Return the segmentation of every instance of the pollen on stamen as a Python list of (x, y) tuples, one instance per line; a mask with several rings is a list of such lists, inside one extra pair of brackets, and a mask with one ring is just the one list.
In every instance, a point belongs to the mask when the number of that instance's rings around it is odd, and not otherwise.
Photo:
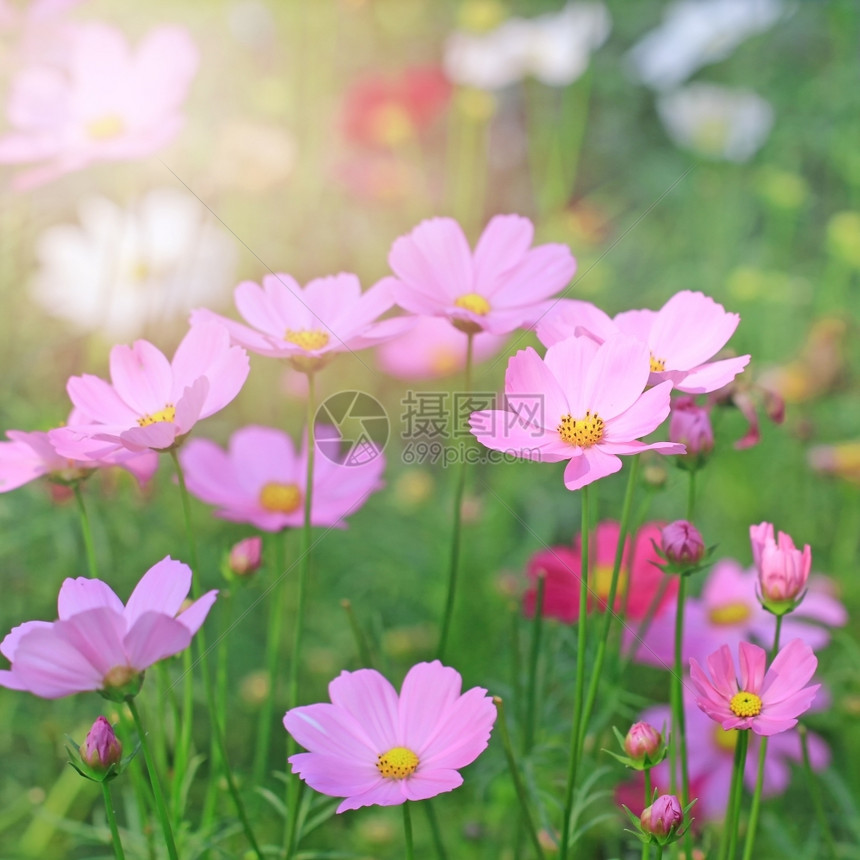
[(479, 294), (473, 292), (459, 296), (454, 302), (455, 306), (479, 315), (483, 316), (490, 312), (491, 306), (485, 297)]
[(605, 422), (597, 414), (586, 411), (584, 418), (575, 419), (569, 414), (562, 416), (557, 431), (564, 442), (583, 448), (589, 448), (599, 443), (604, 438)]
[(650, 370), (652, 373), (657, 372), (661, 372), (665, 371), (666, 362), (665, 359), (655, 357), (652, 352), (650, 359)]
[(761, 713), (762, 703), (760, 697), (753, 693), (745, 691), (740, 691), (731, 698), (729, 705), (730, 709), (736, 716), (744, 718), (757, 716)]
[(286, 484), (274, 482), (267, 482), (260, 491), (259, 500), (260, 505), (266, 510), (281, 513), (292, 513), (300, 508), (303, 500), (302, 492), (296, 484)]
[(418, 766), (419, 762), (418, 756), (410, 749), (403, 747), (394, 747), (385, 753), (378, 755), (376, 766), (380, 774), (386, 779), (404, 779), (414, 773)]
[(163, 422), (173, 423), (175, 420), (175, 406), (169, 403), (164, 409), (138, 418), (137, 422), (140, 427), (146, 427), (156, 423)]
[(284, 340), (294, 344), (306, 351), (313, 351), (322, 349), (328, 344), (330, 339), (328, 333), (318, 329), (292, 330), (285, 331)]

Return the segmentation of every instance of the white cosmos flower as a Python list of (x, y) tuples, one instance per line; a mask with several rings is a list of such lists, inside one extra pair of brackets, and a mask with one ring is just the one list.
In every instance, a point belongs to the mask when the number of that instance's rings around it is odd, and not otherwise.
[(51, 315), (68, 320), (77, 331), (88, 332), (97, 331), (112, 340), (131, 340), (147, 328), (180, 318), (197, 305), (218, 305), (232, 288), (237, 255), (235, 241), (215, 221), (196, 197), (175, 189), (151, 189), (133, 206), (125, 210), (102, 196), (87, 197), (79, 204), (79, 225), (56, 225), (45, 230), (37, 240), (36, 251), (39, 267), (30, 285), (32, 297)]
[(629, 53), (628, 60), (637, 79), (649, 87), (660, 90), (673, 88), (685, 81), (699, 68), (726, 59), (736, 47), (749, 37), (765, 31), (775, 23), (786, 9), (783, 0), (683, 0), (668, 7), (662, 24), (639, 41)]
[(530, 75), (551, 86), (565, 86), (580, 77), (587, 68), (591, 53), (605, 41), (611, 29), (611, 20), (607, 7), (601, 3), (568, 3), (559, 12), (546, 14), (532, 19), (512, 18), (491, 31), (479, 34), (456, 31), (445, 41), (444, 68), (449, 78), (456, 83), (486, 90), (502, 89)]
[(774, 112), (769, 102), (751, 91), (728, 88), (706, 83), (696, 83), (660, 96), (657, 101), (657, 110), (668, 134), (678, 146), (692, 150), (704, 158), (742, 162), (748, 160), (765, 142), (773, 125)]

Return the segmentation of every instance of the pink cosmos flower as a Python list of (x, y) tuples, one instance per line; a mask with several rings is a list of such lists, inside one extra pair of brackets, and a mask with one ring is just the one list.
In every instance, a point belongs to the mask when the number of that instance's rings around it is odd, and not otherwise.
[(192, 572), (188, 566), (167, 556), (148, 570), (138, 583), (125, 606), (107, 584), (98, 579), (66, 578), (60, 590), (58, 600), (58, 621), (28, 621), (14, 628), (0, 644), (0, 651), (12, 664), (10, 670), (0, 670), (0, 686), (30, 692), (43, 698), (53, 699), (87, 691), (100, 691), (107, 694), (139, 689), (143, 671), (152, 664), (185, 650), (205, 619), (218, 593), (211, 590), (181, 612), (181, 608), (191, 585)]
[[(189, 491), (206, 503), (217, 506), (216, 515), (228, 520), (251, 524), (263, 530), (273, 532), (289, 527), (299, 528), (304, 520), (307, 459), (306, 441), (298, 456), (289, 436), (278, 429), (248, 425), (232, 434), (227, 452), (209, 440), (193, 439), (179, 453)], [(314, 482), (312, 498), (311, 525), (344, 527), (344, 518), (360, 508), (371, 493), (381, 488), (385, 460), (381, 453), (365, 463), (346, 465), (334, 462), (322, 454), (318, 444), (314, 464)]]
[[(543, 616), (556, 618), (566, 623), (575, 623), (579, 617), (580, 559), (580, 535), (576, 535), (572, 547), (560, 546), (542, 550), (534, 554), (528, 564), (527, 574), (531, 583), (523, 598), (524, 611), (527, 616), (533, 616), (536, 600), (536, 580), (541, 573), (545, 578), (543, 604)], [(667, 578), (658, 565), (662, 561), (653, 544), (660, 541), (660, 526), (654, 522), (643, 526), (634, 537), (631, 563), (631, 538), (627, 538), (619, 579), (615, 610), (620, 611), (626, 607), (626, 618), (638, 620), (645, 616), (663, 580)], [(601, 522), (597, 526), (590, 542), (590, 583), (589, 610), (593, 610), (595, 602), (602, 611), (606, 606), (615, 556), (620, 534), (620, 525), (616, 522)], [(660, 608), (673, 599), (678, 589), (678, 577), (669, 577)]]
[(70, 378), (66, 389), (74, 405), (91, 418), (91, 423), (72, 425), (62, 431), (51, 431), (50, 439), (60, 454), (76, 459), (99, 458), (121, 447), (136, 451), (169, 449), (184, 437), (200, 419), (208, 417), (223, 408), (235, 398), (250, 372), (248, 357), (243, 349), (230, 345), (228, 330), (216, 323), (207, 323), (191, 328), (179, 345), (171, 362), (150, 342), (138, 339), (133, 346), (117, 345), (110, 352), (111, 384), (91, 375)]
[(245, 577), (250, 576), (260, 568), (262, 561), (262, 538), (258, 536), (251, 536), (238, 542), (231, 548), (228, 558), (228, 570), (236, 576)]
[(183, 122), (180, 109), (198, 65), (198, 52), (187, 31), (177, 27), (161, 27), (151, 31), (133, 54), (121, 30), (102, 23), (93, 22), (68, 28), (68, 55), (63, 69), (48, 65), (33, 65), (22, 70), (13, 81), (7, 114), (14, 131), (0, 138), (0, 163), (19, 164), (38, 161), (41, 166), (18, 175), (12, 183), (19, 190), (35, 187), (96, 161), (137, 159), (161, 148), (176, 136)]
[(565, 487), (573, 491), (621, 469), (620, 456), (653, 449), (663, 454), (684, 453), (683, 445), (666, 442), (642, 443), (638, 438), (654, 431), (668, 415), (671, 383), (666, 381), (645, 392), (649, 374), (647, 346), (633, 338), (619, 334), (598, 345), (588, 337), (573, 337), (551, 346), (542, 360), (531, 347), (510, 358), (504, 382), (508, 411), (492, 410), (473, 412), (470, 421), (473, 435), (486, 447), (527, 459), (549, 462), (569, 461), (564, 474)]
[(473, 762), (487, 746), (496, 715), (496, 707), (484, 688), (474, 687), (461, 695), (461, 674), (437, 661), (415, 664), (406, 675), (399, 695), (379, 672), (369, 669), (342, 673), (328, 685), (331, 702), (293, 708), (284, 716), (284, 727), (308, 752), (290, 756), (291, 767), (309, 786), (326, 795), (345, 798), (336, 812), (372, 805), (390, 806), (428, 798), (461, 786), (463, 779), (457, 770)]
[[(413, 327), (405, 334), (379, 346), (377, 350), (377, 362), (386, 373), (397, 378), (409, 380), (434, 379), (452, 375), (465, 366), (467, 345), (467, 336), (444, 319), (437, 317), (417, 317)], [(473, 343), (473, 359), (476, 363), (488, 358), (500, 351), (507, 338), (483, 332), (475, 335)]]
[(445, 317), (467, 334), (485, 331), (498, 335), (508, 333), (535, 318), (539, 303), (566, 287), (576, 270), (576, 262), (565, 245), (547, 244), (532, 248), (534, 228), (529, 219), (516, 215), (497, 215), (488, 223), (473, 253), (459, 224), (451, 218), (435, 218), (423, 221), (408, 234), (395, 240), (389, 254), (389, 263), (396, 277), (383, 280), (393, 285), (396, 303), (411, 313)]
[(96, 771), (107, 771), (113, 765), (120, 763), (122, 756), (122, 745), (116, 735), (110, 722), (103, 716), (99, 716), (93, 724), (85, 739), (84, 743), (80, 745), (79, 752), (83, 761)]
[(714, 436), (710, 418), (710, 408), (696, 404), (695, 400), (692, 396), (676, 397), (672, 403), (669, 427), (669, 440), (684, 444), (687, 450), (684, 459), (692, 464), (701, 465), (714, 447)]
[(726, 644), (707, 658), (708, 675), (695, 659), (691, 660), (690, 677), (698, 693), (696, 704), (724, 729), (752, 729), (757, 735), (770, 736), (794, 727), (797, 723), (797, 717), (810, 708), (820, 685), (804, 686), (814, 674), (818, 662), (811, 648), (799, 639), (793, 639), (778, 652), (766, 674), (766, 651), (759, 646), (743, 642), (739, 646), (740, 677), (738, 677), (730, 648)]
[[(755, 568), (745, 569), (735, 560), (726, 559), (717, 562), (707, 576), (700, 598), (687, 597), (684, 607), (684, 627), (683, 658), (685, 662), (693, 658), (701, 662), (720, 645), (727, 644), (734, 651), (742, 641), (752, 639), (769, 648), (773, 641), (775, 624), (774, 616), (762, 608), (756, 596), (757, 574)], [(815, 650), (825, 647), (831, 638), (830, 628), (846, 625), (848, 618), (844, 605), (834, 596), (833, 583), (825, 576), (812, 576), (804, 600), (796, 610), (782, 618), (782, 636), (786, 639), (800, 638)], [(672, 597), (660, 610), (645, 634), (636, 654), (637, 661), (661, 667), (672, 666), (674, 651), (674, 622), (677, 602)], [(629, 634), (626, 642), (631, 643), (632, 638)]]
[(236, 322), (206, 309), (192, 311), (191, 322), (194, 327), (202, 322), (215, 320), (227, 328), (234, 342), (257, 354), (290, 359), (301, 370), (315, 370), (339, 352), (360, 350), (399, 335), (412, 325), (412, 321), (401, 318), (374, 321), (393, 306), (391, 289), (381, 282), (363, 293), (357, 275), (341, 273), (311, 280), (304, 289), (288, 274), (265, 275), (262, 287), (251, 281), (240, 282), (234, 293), (236, 306), (248, 325)]
[(610, 326), (605, 315), (593, 306), (562, 304), (556, 309), (549, 310), (537, 327), (538, 336), (545, 345), (550, 346), (565, 338), (584, 330), (597, 341), (604, 341), (614, 328), (645, 343), (649, 349), (651, 373), (649, 384), (655, 385), (668, 379), (676, 389), (692, 394), (711, 392), (728, 384), (749, 363), (750, 355), (716, 361), (709, 361), (728, 341), (740, 321), (739, 314), (730, 313), (712, 299), (699, 292), (681, 291), (667, 301), (659, 311), (631, 310), (617, 315)]
[(774, 528), (771, 523), (763, 522), (750, 527), (750, 535), (754, 560), (758, 574), (758, 581), (761, 595), (765, 603), (790, 604), (801, 597), (808, 580), (811, 566), (811, 549), (809, 545), (805, 545), (802, 551), (795, 548), (792, 538), (783, 532), (778, 532), (778, 540), (774, 540)]

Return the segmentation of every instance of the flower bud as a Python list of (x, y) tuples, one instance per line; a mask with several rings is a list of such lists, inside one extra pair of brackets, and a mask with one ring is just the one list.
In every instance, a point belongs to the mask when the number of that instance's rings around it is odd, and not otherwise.
[(664, 795), (657, 798), (652, 805), (646, 808), (640, 816), (640, 821), (643, 831), (659, 838), (672, 835), (678, 830), (683, 822), (684, 815), (679, 799), (673, 795)]
[(676, 569), (690, 568), (695, 566), (704, 558), (705, 547), (701, 534), (690, 522), (683, 520), (677, 520), (664, 527), (661, 533), (662, 550), (669, 564)]
[(791, 537), (780, 531), (776, 540), (774, 538), (774, 528), (772, 524), (764, 522), (750, 527), (750, 536), (754, 560), (758, 573), (758, 582), (761, 600), (766, 607), (780, 614), (792, 610), (794, 604), (802, 595), (807, 583), (811, 566), (811, 548), (807, 543), (802, 551), (796, 548)]
[(624, 749), (631, 758), (638, 760), (642, 760), (647, 756), (654, 758), (661, 748), (662, 744), (661, 733), (648, 723), (642, 722), (636, 722), (629, 730), (624, 740)]
[(88, 733), (84, 742), (79, 749), (81, 759), (95, 771), (107, 771), (111, 766), (119, 763), (122, 756), (122, 744), (117, 738), (109, 721), (104, 716), (99, 716)]
[(669, 441), (685, 444), (687, 453), (678, 458), (689, 468), (697, 468), (703, 465), (714, 446), (714, 437), (710, 419), (710, 409), (697, 405), (693, 396), (676, 397), (672, 402), (669, 429)]
[(257, 536), (244, 539), (233, 546), (229, 556), (229, 568), (232, 573), (238, 576), (249, 576), (258, 570), (261, 563), (262, 537)]

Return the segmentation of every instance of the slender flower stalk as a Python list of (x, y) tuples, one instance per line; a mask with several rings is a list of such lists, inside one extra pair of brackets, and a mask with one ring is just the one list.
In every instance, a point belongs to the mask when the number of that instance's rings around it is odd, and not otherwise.
[(589, 567), (589, 529), (590, 523), (588, 485), (582, 487), (581, 504), (581, 563), (580, 596), (578, 623), (576, 686), (574, 705), (574, 714), (570, 745), (569, 768), (566, 786), (559, 860), (566, 860), (568, 848), (575, 785), (582, 746), (580, 742), (585, 688), (584, 681), (587, 620), (588, 579)]
[(355, 641), (359, 659), (362, 666), (369, 668), (373, 668), (374, 664), (369, 643), (352, 607), (351, 601), (345, 599), (341, 601), (341, 606), (346, 614), (349, 625)]
[(675, 626), (675, 648), (674, 667), (672, 675), (672, 685), (674, 689), (672, 700), (674, 706), (672, 741), (676, 751), (676, 760), (680, 768), (681, 780), (681, 802), (684, 807), (689, 801), (689, 777), (686, 742), (686, 732), (683, 702), (683, 671), (682, 658), (683, 636), (683, 606), (686, 593), (686, 576), (679, 576), (679, 585)]
[(402, 803), (404, 828), (405, 856), (405, 860), (414, 860), (414, 850), (411, 817), (409, 809), (409, 801)]
[[(643, 808), (647, 808), (653, 803), (650, 769), (647, 768), (643, 771), (644, 775), (644, 804)], [(643, 841), (642, 850), (642, 860), (649, 860), (650, 854), (650, 843)]]
[[(459, 570), (462, 517), (462, 502), (464, 493), (466, 476), (466, 460), (464, 456), (459, 464), (454, 495), (453, 524), (449, 565), (448, 587), (437, 656), (440, 661), (444, 661), (450, 630)], [(468, 332), (467, 341), (466, 363), (464, 374), (464, 389), (467, 395), (472, 391), (472, 377), (474, 334)]]
[(820, 790), (820, 784), (813, 770), (810, 758), (808, 738), (808, 733), (804, 725), (800, 724), (797, 729), (801, 742), (804, 769), (806, 776), (806, 783), (809, 788), (819, 825), (828, 847), (828, 855), (834, 860), (837, 856), (837, 850), (833, 835), (829, 825), (822, 801)]
[(443, 843), (440, 826), (430, 799), (426, 799), (422, 805), (426, 814), (438, 860), (448, 860), (448, 856)]
[(91, 528), (82, 493), (80, 486), (80, 481), (75, 481), (72, 485), (80, 516), (83, 539), (86, 553), (89, 574), (91, 578), (97, 578), (98, 574), (93, 540)]
[(107, 780), (101, 782), (101, 786), (104, 800), (107, 820), (111, 833), (113, 847), (116, 860), (125, 860), (125, 856), (120, 837), (110, 792), (109, 784)]
[(723, 840), (720, 855), (720, 860), (732, 860), (735, 854), (739, 821), (739, 814), (743, 785), (743, 780), (749, 737), (749, 730), (738, 730), (731, 786), (727, 813), (725, 837)]
[(527, 677), (526, 711), (523, 744), (523, 753), (527, 754), (533, 746), (536, 715), (537, 679), (538, 675), (537, 666), (539, 658), (543, 626), (543, 605), (546, 577), (539, 574), (537, 578), (535, 608), (532, 624), (532, 640), (529, 655), (529, 663)]
[(543, 860), (544, 854), (530, 811), (526, 791), (522, 781), (521, 768), (517, 765), (505, 715), (503, 699), (494, 695), (493, 700), (499, 713), (499, 718), (497, 722), (501, 735), (506, 758), (520, 805), (522, 818), (524, 822), (535, 851), (535, 856)]

